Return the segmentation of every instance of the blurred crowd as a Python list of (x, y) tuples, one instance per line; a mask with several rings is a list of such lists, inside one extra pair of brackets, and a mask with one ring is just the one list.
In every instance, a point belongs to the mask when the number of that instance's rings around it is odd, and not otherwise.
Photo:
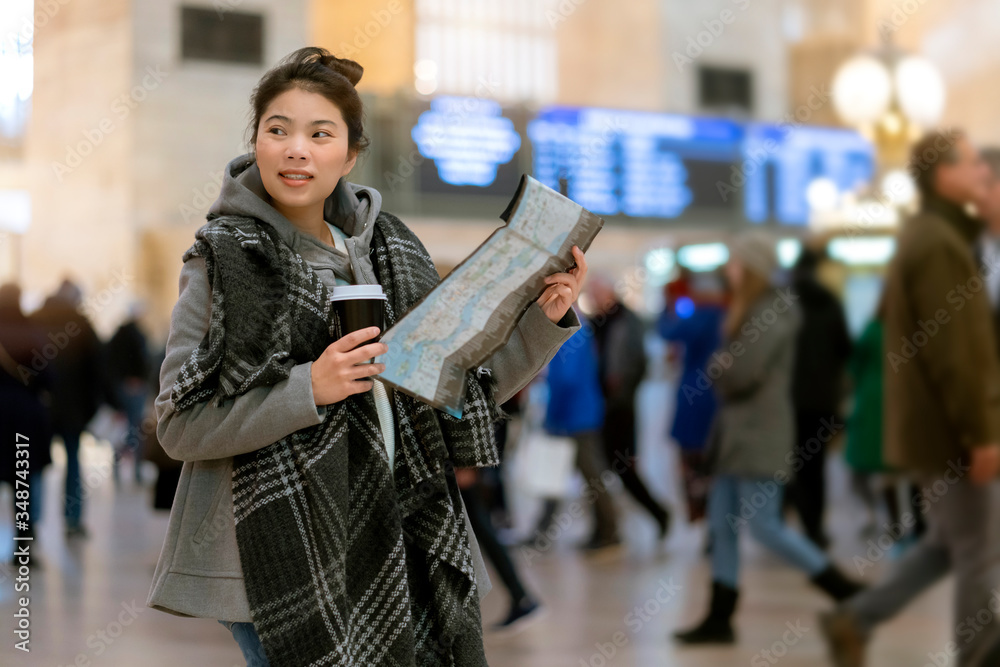
[[(755, 540), (801, 571), (833, 604), (821, 623), (836, 665), (862, 665), (866, 646), (879, 624), (903, 612), (911, 599), (949, 573), (956, 577), (954, 654), (965, 665), (1000, 665), (1000, 630), (990, 596), (1000, 579), (1000, 276), (1000, 152), (978, 150), (961, 131), (933, 132), (915, 145), (909, 167), (921, 193), (921, 209), (902, 225), (876, 313), (857, 339), (851, 339), (841, 299), (820, 277), (827, 258), (823, 245), (806, 243), (792, 270), (779, 267), (775, 239), (762, 228), (741, 232), (729, 242), (729, 260), (720, 271), (683, 271), (664, 288), (665, 309), (650, 322), (628, 308), (613, 278), (593, 271), (585, 288), (587, 309), (576, 307), (584, 326), (565, 344), (536, 382), (503, 406), (510, 419), (495, 424), (500, 453), (517, 445), (544, 478), (540, 512), (530, 532), (517, 534), (505, 485), (513, 470), (459, 470), (458, 480), (474, 532), (510, 597), (510, 612), (496, 630), (514, 629), (539, 616), (544, 602), (521, 580), (512, 547), (539, 553), (561, 536), (567, 502), (589, 517), (590, 534), (578, 547), (589, 555), (609, 553), (622, 545), (616, 481), (648, 517), (659, 541), (667, 540), (679, 512), (685, 523), (703, 525), (711, 573), (709, 606), (691, 628), (679, 629), (672, 640), (686, 645), (732, 643), (736, 638), (732, 621), (740, 600), (739, 533), (745, 528)], [(180, 464), (169, 460), (157, 446), (153, 410), (161, 354), (149, 349), (138, 302), (107, 342), (100, 339), (82, 309), (82, 291), (67, 279), (34, 313), (23, 313), (18, 285), (0, 286), (0, 408), (5, 434), (15, 429), (29, 441), (31, 534), (41, 514), (42, 472), (51, 461), (51, 442), (65, 449), (64, 514), (67, 537), (86, 537), (86, 485), (79, 462), (81, 434), (88, 431), (113, 446), (112, 474), (117, 485), (127, 473), (141, 486), (145, 458), (158, 464), (152, 506), (169, 510)], [(636, 397), (648, 375), (647, 334), (665, 340), (675, 391), (668, 440), (677, 451), (682, 506), (670, 506), (651, 491), (636, 465), (640, 446)], [(832, 450), (842, 447), (854, 494), (868, 514), (860, 536), (892, 552), (893, 563), (883, 578), (861, 581), (844, 573), (829, 554), (838, 536), (827, 529), (827, 466)], [(21, 468), (9, 454), (0, 461), (0, 480), (13, 485)], [(538, 429), (519, 428), (543, 396)], [(575, 469), (584, 480), (582, 490), (567, 491)]]
[[(60, 444), (65, 456), (63, 505), (64, 527), (66, 538), (86, 538), (85, 507), (90, 488), (104, 480), (87, 476), (80, 463), (81, 438), (86, 432), (113, 446), (110, 474), (116, 486), (121, 485), (122, 469), (129, 463), (134, 484), (144, 485), (142, 461), (149, 459), (161, 466), (155, 484), (155, 506), (169, 510), (180, 464), (169, 460), (156, 445), (152, 403), (158, 387), (158, 361), (163, 357), (148, 349), (147, 336), (139, 323), (145, 310), (142, 302), (136, 301), (108, 341), (99, 337), (85, 312), (82, 289), (66, 278), (35, 312), (23, 312), (21, 288), (14, 282), (0, 286), (0, 420), (5, 433), (18, 433), (19, 441), (28, 443), (26, 456), (10, 452), (0, 460), (0, 481), (15, 485), (18, 479), (30, 486), (28, 525), (18, 524), (18, 535), (32, 536), (42, 515), (43, 473), (52, 462), (52, 442)], [(23, 508), (18, 506), (22, 494), (14, 494), (15, 513)]]
[[(743, 232), (729, 242), (729, 261), (718, 271), (685, 271), (664, 288), (665, 308), (649, 326), (626, 306), (610, 278), (594, 273), (585, 289), (589, 310), (578, 313), (585, 326), (564, 345), (541, 378), (548, 391), (542, 429), (549, 441), (544, 448), (530, 438), (532, 464), (560, 477), (559, 448), (573, 452), (572, 462), (586, 482), (581, 493), (593, 531), (578, 547), (592, 554), (617, 547), (621, 540), (607, 482), (610, 470), (654, 523), (660, 540), (669, 534), (672, 512), (648, 491), (636, 468), (636, 396), (647, 369), (643, 339), (649, 329), (668, 342), (668, 363), (674, 367), (675, 397), (669, 434), (680, 464), (684, 519), (706, 525), (704, 550), (711, 567), (709, 606), (699, 622), (674, 634), (673, 640), (684, 645), (727, 644), (736, 641), (733, 620), (740, 594), (738, 535), (744, 527), (756, 541), (801, 571), (834, 605), (820, 620), (832, 662), (840, 667), (863, 666), (868, 643), (879, 625), (903, 612), (911, 601), (950, 573), (955, 579), (953, 639), (935, 660), (957, 659), (957, 665), (1000, 665), (1000, 628), (995, 592), (1000, 584), (1000, 372), (1000, 151), (978, 150), (960, 130), (931, 132), (914, 146), (908, 167), (921, 195), (920, 209), (903, 223), (875, 313), (856, 340), (851, 338), (842, 301), (820, 275), (827, 258), (823, 243), (805, 244), (791, 271), (779, 268), (775, 238), (761, 228)], [(834, 447), (841, 451), (850, 475), (850, 490), (866, 513), (859, 535), (835, 535), (828, 531), (828, 459)], [(487, 554), (508, 564), (499, 570), (513, 600), (509, 624), (531, 616), (541, 605), (521, 585), (509, 558), (499, 546)], [(556, 511), (563, 499), (547, 499), (536, 530), (508, 542), (541, 550), (560, 535)], [(847, 576), (831, 558), (835, 540), (847, 541), (859, 576), (884, 555), (892, 562), (881, 578)], [(499, 520), (476, 525), (477, 537), (509, 523), (493, 484), (484, 497), (494, 499)]]

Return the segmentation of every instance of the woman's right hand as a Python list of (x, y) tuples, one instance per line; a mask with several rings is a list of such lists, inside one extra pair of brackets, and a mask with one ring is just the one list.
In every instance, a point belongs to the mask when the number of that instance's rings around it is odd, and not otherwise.
[(377, 326), (356, 331), (346, 335), (329, 345), (311, 367), (312, 389), (316, 406), (339, 402), (351, 395), (366, 392), (373, 388), (373, 380), (364, 379), (378, 374), (385, 370), (385, 364), (365, 363), (369, 360), (387, 352), (387, 345), (377, 342), (358, 347), (362, 342), (373, 339), (380, 332)]

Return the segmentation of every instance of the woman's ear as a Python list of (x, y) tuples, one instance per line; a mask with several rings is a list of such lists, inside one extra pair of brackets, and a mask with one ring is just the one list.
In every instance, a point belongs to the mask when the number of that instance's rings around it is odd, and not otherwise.
[(342, 177), (346, 176), (353, 168), (357, 160), (358, 156), (358, 150), (350, 150), (348, 155), (348, 159), (345, 163), (344, 167), (342, 171)]

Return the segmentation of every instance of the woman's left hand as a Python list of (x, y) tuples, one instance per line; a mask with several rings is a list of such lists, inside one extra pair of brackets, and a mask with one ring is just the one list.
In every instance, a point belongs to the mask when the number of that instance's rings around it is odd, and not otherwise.
[(542, 310), (551, 321), (558, 323), (565, 315), (572, 304), (577, 300), (586, 276), (588, 268), (583, 251), (577, 245), (571, 249), (577, 265), (567, 272), (554, 274), (545, 278), (545, 282), (548, 286), (537, 301)]

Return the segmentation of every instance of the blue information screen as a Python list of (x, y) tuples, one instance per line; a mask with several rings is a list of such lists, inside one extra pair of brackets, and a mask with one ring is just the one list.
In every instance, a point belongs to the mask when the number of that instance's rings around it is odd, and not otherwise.
[(570, 198), (599, 215), (667, 219), (698, 211), (724, 219), (799, 225), (808, 224), (810, 212), (806, 191), (817, 178), (832, 182), (840, 193), (853, 191), (870, 182), (875, 172), (875, 153), (871, 143), (852, 129), (739, 122), (727, 119), (599, 108), (550, 106), (529, 117), (526, 109), (503, 109), (497, 102), (475, 98), (437, 97), (425, 106), (410, 134), (423, 160), (418, 169), (422, 193), (508, 195), (516, 187), (522, 168), (518, 155), (529, 143), (521, 140), (525, 131), (530, 142), (534, 177), (553, 189), (565, 191)]
[(745, 181), (743, 185), (745, 217), (752, 222), (776, 221), (785, 224), (808, 224), (810, 210), (805, 194), (810, 184), (818, 178), (830, 179), (840, 192), (851, 191), (872, 180), (875, 168), (875, 158), (873, 146), (858, 133), (847, 129), (803, 126), (795, 127), (758, 124), (748, 126), (742, 156)]
[(570, 198), (599, 214), (671, 219), (695, 210), (730, 214), (754, 222), (774, 221), (783, 224), (807, 224), (810, 214), (805, 192), (818, 177), (831, 180), (841, 192), (854, 190), (872, 179), (875, 169), (874, 147), (852, 129), (743, 123), (722, 119), (592, 108), (551, 107), (543, 109), (527, 126), (532, 147), (535, 177), (556, 190), (564, 180)]
[(689, 116), (592, 108), (552, 107), (543, 110), (527, 126), (532, 145), (535, 177), (553, 189), (560, 189), (560, 179), (565, 179), (568, 197), (598, 214), (674, 218), (691, 208), (707, 207), (730, 208), (738, 206), (739, 197), (722, 197), (716, 184), (730, 179), (730, 169), (740, 159), (743, 128), (735, 122), (721, 119), (694, 118)]
[(517, 157), (522, 145), (523, 113), (516, 110), (505, 110), (496, 101), (466, 97), (436, 97), (419, 115), (410, 132), (414, 144), (422, 159), (418, 167), (420, 190), (427, 193), (444, 194), (477, 194), (509, 197), (519, 183), (522, 170)]

